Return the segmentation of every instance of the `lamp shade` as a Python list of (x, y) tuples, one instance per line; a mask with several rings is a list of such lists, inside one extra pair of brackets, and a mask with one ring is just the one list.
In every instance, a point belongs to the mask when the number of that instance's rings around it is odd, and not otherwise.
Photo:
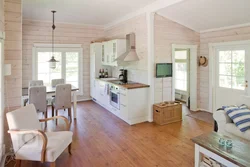
[(49, 63), (49, 65), (51, 69), (55, 69), (56, 67), (56, 63), (59, 62), (55, 60), (54, 56), (52, 56), (52, 58), (48, 61)]
[(4, 67), (4, 76), (10, 76), (11, 74), (11, 64), (5, 64)]

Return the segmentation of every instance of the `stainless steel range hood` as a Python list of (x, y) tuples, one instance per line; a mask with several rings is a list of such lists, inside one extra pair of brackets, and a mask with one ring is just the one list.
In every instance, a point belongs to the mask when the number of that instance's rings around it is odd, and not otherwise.
[(119, 60), (122, 61), (128, 62), (133, 61), (138, 61), (139, 59), (139, 58), (136, 52), (135, 43), (135, 33), (131, 33), (127, 35), (126, 36), (126, 43), (127, 51), (116, 59), (118, 62)]

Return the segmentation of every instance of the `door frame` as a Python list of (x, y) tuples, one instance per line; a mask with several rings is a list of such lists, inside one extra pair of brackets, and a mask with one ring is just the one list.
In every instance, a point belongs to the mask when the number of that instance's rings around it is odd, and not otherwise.
[(210, 43), (208, 44), (209, 48), (209, 62), (210, 60), (209, 67), (209, 111), (213, 112), (212, 113), (217, 110), (215, 106), (216, 102), (216, 68), (215, 70), (216, 64), (216, 50), (220, 47), (225, 47), (239, 45), (249, 45), (250, 48), (250, 40), (244, 40), (242, 41), (232, 41), (228, 42)]
[[(172, 99), (174, 102), (175, 98), (175, 61), (175, 50), (178, 49), (189, 49), (190, 51), (189, 58), (190, 66), (189, 71), (193, 70), (192, 74), (190, 71), (190, 82), (189, 84), (190, 86), (191, 84), (194, 89), (190, 89), (189, 94), (190, 92), (190, 104), (193, 104), (189, 106), (192, 111), (196, 111), (198, 110), (197, 87), (197, 67), (198, 69), (197, 57), (198, 45), (188, 45), (172, 44), (172, 66), (173, 70), (172, 81)], [(192, 84), (191, 83), (191, 81), (195, 81)]]

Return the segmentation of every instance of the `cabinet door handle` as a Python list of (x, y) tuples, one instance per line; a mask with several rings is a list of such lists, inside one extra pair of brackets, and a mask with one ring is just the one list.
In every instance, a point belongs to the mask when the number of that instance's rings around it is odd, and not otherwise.
[(122, 104), (120, 104), (124, 107), (126, 107), (126, 105)]
[(126, 96), (126, 94), (120, 93), (121, 95)]

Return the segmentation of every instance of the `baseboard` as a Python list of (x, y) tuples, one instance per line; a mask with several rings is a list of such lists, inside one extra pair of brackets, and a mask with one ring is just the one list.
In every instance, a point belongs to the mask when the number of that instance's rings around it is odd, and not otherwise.
[(92, 100), (92, 98), (87, 98), (85, 99), (78, 99), (77, 102), (81, 102), (88, 101)]
[(198, 107), (197, 111), (204, 111), (206, 112), (213, 113), (205, 109), (199, 108)]

